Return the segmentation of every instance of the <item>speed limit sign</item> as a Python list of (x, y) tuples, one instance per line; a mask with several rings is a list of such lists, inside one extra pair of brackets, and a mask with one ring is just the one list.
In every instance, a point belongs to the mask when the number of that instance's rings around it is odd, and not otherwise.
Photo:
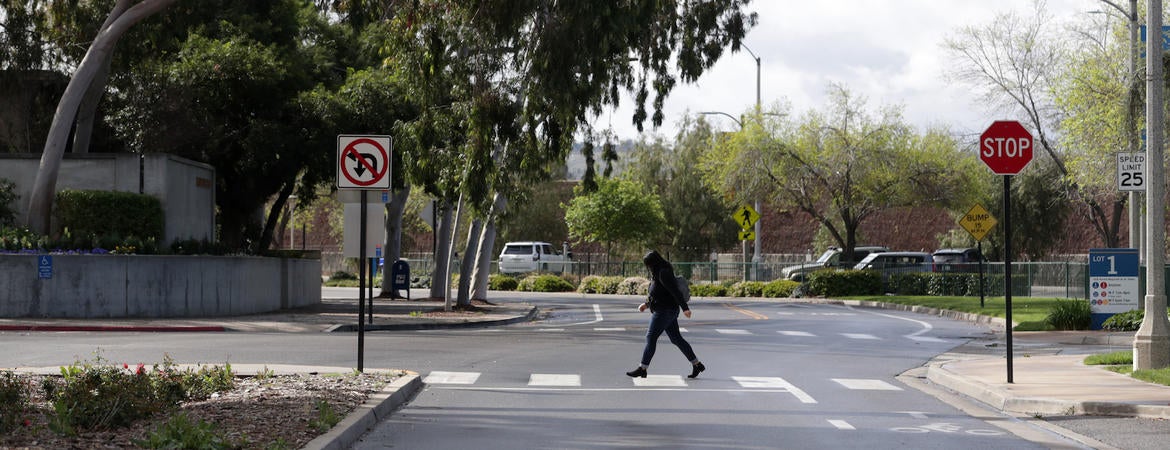
[(1117, 153), (1117, 175), (1118, 189), (1121, 191), (1145, 191), (1145, 184), (1146, 176), (1145, 172), (1146, 162), (1146, 153)]

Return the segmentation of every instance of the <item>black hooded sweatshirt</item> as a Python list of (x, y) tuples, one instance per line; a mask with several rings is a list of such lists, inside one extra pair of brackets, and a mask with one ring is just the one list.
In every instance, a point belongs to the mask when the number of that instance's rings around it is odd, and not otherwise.
[(683, 299), (682, 293), (679, 289), (672, 265), (656, 251), (650, 251), (643, 258), (644, 263), (651, 272), (652, 280), (649, 290), (649, 304), (652, 311), (665, 310), (669, 308), (680, 308), (684, 311), (689, 311), (689, 307)]

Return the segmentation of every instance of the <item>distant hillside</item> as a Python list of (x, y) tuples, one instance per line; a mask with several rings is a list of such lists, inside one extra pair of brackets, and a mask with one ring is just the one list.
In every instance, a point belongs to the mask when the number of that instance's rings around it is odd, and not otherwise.
[[(575, 142), (566, 163), (566, 171), (565, 180), (578, 181), (583, 178), (585, 171), (585, 157), (581, 152), (582, 142)], [(624, 140), (618, 143), (616, 151), (619, 157), (618, 161), (615, 165), (615, 173), (620, 172), (620, 168), (628, 159), (634, 148), (635, 144), (635, 140)], [(595, 168), (600, 174), (604, 169), (604, 161), (601, 161), (601, 147), (595, 147), (594, 154), (595, 164)]]

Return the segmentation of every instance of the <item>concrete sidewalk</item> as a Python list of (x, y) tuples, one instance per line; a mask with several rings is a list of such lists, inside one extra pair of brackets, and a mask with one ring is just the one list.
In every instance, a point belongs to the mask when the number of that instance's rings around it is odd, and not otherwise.
[[(321, 304), (301, 308), (244, 316), (171, 319), (123, 318), (101, 319), (33, 318), (0, 319), (0, 331), (89, 332), (356, 332), (359, 308), (356, 299), (323, 299)], [(412, 300), (374, 298), (373, 303), (373, 321), (365, 324), (366, 331), (452, 328), (494, 326), (520, 322), (534, 319), (538, 310), (531, 305), (509, 301), (501, 304), (477, 304), (474, 312), (444, 312), (444, 301)]]
[(1017, 332), (1013, 334), (1012, 383), (1007, 382), (1007, 362), (1003, 334), (998, 332), (996, 341), (973, 341), (937, 358), (928, 365), (927, 378), (931, 381), (973, 398), (1005, 412), (1036, 416), (1097, 415), (1170, 419), (1170, 387), (1146, 382), (1096, 366), (1083, 365), (1083, 359), (1090, 354), (1132, 350), (1133, 333), (1112, 333), (1100, 331), (1076, 331), (1072, 332)]

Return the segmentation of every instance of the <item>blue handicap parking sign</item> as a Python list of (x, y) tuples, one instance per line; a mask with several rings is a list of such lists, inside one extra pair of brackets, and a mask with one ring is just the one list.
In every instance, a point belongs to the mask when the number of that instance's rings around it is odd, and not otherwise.
[(52, 256), (47, 255), (43, 255), (38, 257), (38, 279), (51, 279), (53, 270)]

